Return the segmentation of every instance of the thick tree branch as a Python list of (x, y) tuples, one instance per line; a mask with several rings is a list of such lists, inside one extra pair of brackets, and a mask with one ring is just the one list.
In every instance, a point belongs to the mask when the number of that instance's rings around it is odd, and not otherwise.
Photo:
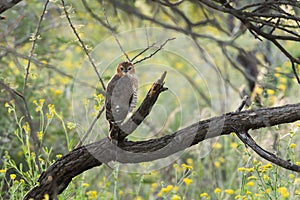
[(1, 1), (0, 2), (0, 14), (4, 12), (17, 4), (23, 0), (11, 0), (13, 1), (7, 0), (3, 0)]
[(195, 145), (204, 140), (222, 135), (227, 135), (237, 130), (242, 130), (247, 131), (281, 124), (294, 122), (300, 119), (300, 103), (296, 104), (292, 104), (279, 107), (269, 108), (264, 108), (256, 110), (250, 110), (239, 112), (232, 112), (195, 123), (185, 128), (160, 138), (143, 141), (134, 142), (130, 141), (125, 141), (120, 144), (118, 149), (110, 140), (106, 138), (94, 143), (74, 149), (73, 151), (59, 159), (42, 174), (38, 181), (39, 185), (35, 187), (26, 195), (24, 199), (28, 199), (32, 197), (35, 199), (41, 199), (46, 192), (53, 199), (65, 189), (73, 178), (79, 174), (89, 169), (111, 161), (117, 161), (123, 163), (134, 163), (145, 162), (167, 157), (175, 153), (183, 150), (191, 146)]

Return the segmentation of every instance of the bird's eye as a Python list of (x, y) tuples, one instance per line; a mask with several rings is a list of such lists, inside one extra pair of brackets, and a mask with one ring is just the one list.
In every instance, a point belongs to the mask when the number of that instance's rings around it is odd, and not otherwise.
[(123, 67), (120, 68), (123, 72), (124, 68)]
[(131, 70), (132, 68), (133, 67), (128, 67), (128, 70)]

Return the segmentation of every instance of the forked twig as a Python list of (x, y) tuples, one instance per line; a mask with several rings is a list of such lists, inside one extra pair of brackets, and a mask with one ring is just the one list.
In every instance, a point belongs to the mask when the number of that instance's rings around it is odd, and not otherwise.
[(104, 0), (102, 0), (103, 14), (104, 12), (105, 19), (108, 26), (111, 32), (119, 47), (129, 62), (130, 62), (130, 59), (128, 55), (123, 48), (114, 31), (111, 25), (110, 24), (110, 23), (107, 16), (105, 7), (104, 2)]
[(43, 20), (49, 1), (50, 0), (47, 0), (45, 3), (43, 10), (41, 15), (37, 26), (36, 31), (33, 36), (33, 40), (31, 49), (29, 55), (28, 63), (26, 69), (24, 80), (23, 90), (23, 94), (25, 94), (25, 89), (26, 91), (28, 78), (30, 72), (31, 58), (32, 60), (33, 53), (35, 49), (37, 38), (38, 40), (38, 35), (40, 31), (41, 23)]
[(141, 55), (147, 51), (151, 48), (155, 46), (154, 45), (157, 43), (153, 43), (153, 44), (149, 46), (150, 45), (146, 46), (148, 47), (146, 48), (136, 55), (129, 61), (132, 62), (137, 58), (137, 57)]
[(93, 128), (100, 117), (104, 110), (104, 105), (99, 111), (97, 115), (94, 119), (90, 126), (85, 133), (78, 143), (75, 147), (76, 148), (80, 147), (86, 139), (90, 133), (93, 129)]
[[(176, 39), (174, 36), (173, 38), (171, 38), (167, 39), (164, 43), (159, 46), (158, 49), (157, 48), (154, 52), (147, 56), (143, 58), (142, 59), (135, 62), (132, 64), (136, 64), (141, 62), (150, 58), (160, 51), (169, 41)], [(146, 49), (146, 52), (149, 48), (148, 46)], [(139, 53), (138, 56), (142, 54), (140, 53)], [(134, 58), (137, 57), (136, 55)]]
[(93, 67), (96, 74), (101, 84), (104, 91), (106, 90), (105, 84), (104, 83), (99, 73), (95, 64), (86, 47), (86, 46), (80, 37), (78, 33), (71, 20), (68, 12), (66, 8), (64, 0), (61, 0), (63, 8), (64, 11), (68, 22), (73, 31), (73, 32), (77, 38), (81, 45), (84, 51)]

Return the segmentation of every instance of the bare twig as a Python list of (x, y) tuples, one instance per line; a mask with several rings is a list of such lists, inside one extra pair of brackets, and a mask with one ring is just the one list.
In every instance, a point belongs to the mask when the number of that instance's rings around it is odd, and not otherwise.
[(39, 172), (41, 173), (42, 171), (39, 159), (38, 157), (39, 141), (35, 132), (33, 124), (28, 105), (26, 97), (24, 96), (26, 92), (27, 86), (28, 77), (30, 72), (31, 59), (32, 59), (36, 44), (36, 42), (38, 39), (42, 21), (46, 12), (49, 1), (50, 0), (46, 0), (42, 13), (38, 22), (38, 23), (35, 34), (33, 36), (33, 40), (31, 49), (29, 55), (28, 62), (27, 66), (25, 70), (25, 74), (22, 93), (20, 93), (12, 89), (13, 93), (20, 97), (22, 100), (24, 104), (25, 112), (25, 118), (29, 125), (30, 129), (30, 134), (32, 138), (34, 144), (33, 147), (35, 154), (35, 160), (38, 167)]
[(239, 106), (236, 110), (235, 112), (240, 112), (246, 104), (248, 99), (249, 99), (249, 96), (247, 95), (245, 95), (242, 100), (242, 101)]
[(43, 20), (49, 1), (50, 0), (47, 0), (44, 6), (44, 8), (40, 17), (36, 30), (35, 34), (33, 36), (33, 40), (31, 50), (29, 54), (28, 64), (27, 65), (24, 80), (23, 90), (23, 94), (25, 94), (25, 91), (27, 87), (28, 75), (29, 77), (30, 69), (31, 59), (33, 55), (34, 50), (36, 45), (36, 41), (39, 39), (39, 35), (38, 35), (40, 31), (41, 24)]
[(93, 128), (100, 117), (104, 110), (104, 105), (98, 112), (97, 116), (94, 119), (90, 126), (85, 133), (81, 139), (75, 147), (76, 148), (80, 147), (84, 142), (90, 133), (93, 129)]
[[(149, 46), (150, 45), (146, 46), (148, 47), (146, 48), (136, 55), (129, 61), (132, 62), (138, 57), (147, 51), (151, 48), (155, 46), (154, 45), (157, 43), (153, 43), (153, 44)], [(148, 39), (147, 42), (148, 44)]]
[(86, 1), (87, 0), (82, 0), (82, 2), (85, 8), (90, 15), (95, 19), (103, 26), (110, 30), (115, 31), (115, 28), (110, 26), (103, 21), (97, 14), (92, 11), (92, 9), (91, 9)]
[(80, 37), (76, 29), (71, 20), (68, 12), (66, 8), (66, 6), (64, 0), (61, 0), (66, 17), (69, 24), (73, 31), (73, 32), (77, 38), (81, 45), (90, 62), (93, 67), (96, 74), (101, 84), (104, 91), (106, 90), (106, 88), (104, 82), (101, 77), (93, 60), (89, 53), (87, 48), (83, 41)]
[[(251, 22), (251, 20), (260, 17), (279, 19), (292, 20), (298, 24), (300, 20), (300, 18), (296, 16), (287, 15), (282, 13), (276, 14), (271, 13), (271, 14), (267, 13), (247, 12), (241, 11), (234, 8), (228, 3), (224, 0), (219, 1), (222, 5), (222, 6), (215, 3), (211, 1), (205, 0), (201, 0), (199, 1), (203, 3), (209, 7), (222, 12), (228, 13), (232, 15), (241, 21), (249, 31), (251, 33), (257, 38), (262, 37), (272, 42), (285, 56), (289, 58), (293, 67), (293, 63), (297, 63), (300, 64), (300, 60), (296, 58), (282, 46), (283, 45), (278, 42), (278, 40), (282, 39), (282, 37), (277, 37), (271, 34), (265, 32), (260, 28)], [(293, 71), (298, 83), (300, 84), (300, 79), (294, 68)], [(289, 38), (291, 42), (292, 41), (298, 41), (300, 37), (295, 37), (295, 39)], [(266, 24), (269, 22), (267, 21), (264, 23)], [(276, 23), (275, 25), (272, 27), (276, 27)], [(299, 5), (296, 6), (299, 7)]]
[(129, 62), (130, 62), (130, 59), (128, 55), (123, 48), (114, 31), (108, 19), (104, 3), (104, 0), (102, 0), (102, 5), (103, 11), (107, 25), (108, 25), (109, 28), (110, 26), (110, 30), (113, 36), (119, 47)]
[[(170, 38), (168, 39), (162, 44), (158, 47), (159, 48), (154, 51), (154, 52), (147, 56), (133, 63), (134, 64), (140, 63), (141, 62), (150, 58), (160, 51), (169, 41), (176, 39), (175, 36), (174, 38)], [(149, 48), (146, 48), (147, 51)]]

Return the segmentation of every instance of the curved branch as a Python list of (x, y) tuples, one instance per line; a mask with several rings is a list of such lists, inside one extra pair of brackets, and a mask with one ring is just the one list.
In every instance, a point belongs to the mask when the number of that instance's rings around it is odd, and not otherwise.
[(227, 135), (237, 130), (242, 130), (247, 131), (280, 124), (294, 122), (300, 119), (300, 103), (296, 104), (292, 104), (279, 107), (269, 108), (264, 108), (256, 110), (250, 110), (239, 112), (232, 112), (195, 123), (170, 135), (167, 135), (160, 138), (143, 141), (134, 142), (130, 141), (124, 141), (117, 147), (110, 141), (106, 138), (94, 143), (74, 149), (73, 151), (59, 159), (42, 174), (38, 181), (39, 185), (33, 188), (24, 198), (26, 200), (34, 197), (34, 199), (42, 199), (44, 194), (49, 194), (51, 198), (54, 198), (64, 190), (75, 176), (91, 168), (102, 165), (102, 163), (107, 163), (111, 161), (117, 161), (123, 163), (134, 163), (145, 162), (167, 157), (175, 153), (197, 144), (209, 138), (217, 137), (221, 135)]
[(296, 165), (292, 163), (288, 160), (284, 160), (269, 152), (264, 149), (258, 145), (248, 133), (240, 130), (236, 130), (236, 134), (243, 143), (248, 146), (252, 149), (259, 155), (263, 158), (277, 165), (282, 167), (293, 171), (300, 172), (300, 166)]

